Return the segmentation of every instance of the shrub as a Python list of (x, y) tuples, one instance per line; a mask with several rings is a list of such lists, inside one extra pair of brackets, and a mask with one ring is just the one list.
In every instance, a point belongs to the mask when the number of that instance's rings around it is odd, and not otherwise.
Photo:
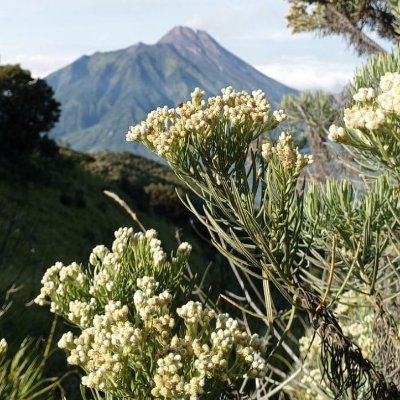
[[(371, 181), (362, 190), (367, 192), (363, 197), (346, 181), (307, 185), (300, 181), (303, 171), (312, 161), (312, 157), (300, 153), (293, 145), (294, 139), (284, 131), (276, 142), (269, 138), (262, 144), (261, 136), (275, 129), (286, 117), (281, 109), (272, 113), (264, 94), (258, 90), (250, 94), (229, 88), (222, 89), (222, 95), (203, 100), (204, 92), (197, 88), (192, 94), (192, 100), (174, 109), (160, 108), (150, 113), (146, 120), (128, 130), (127, 139), (140, 141), (168, 161), (178, 177), (204, 201), (203, 212), (199, 212), (186, 197), (186, 204), (208, 229), (215, 245), (229, 260), (232, 265), (242, 270), (241, 282), (247, 279), (254, 294), (255, 278), (263, 281), (263, 297), (251, 297), (242, 283), (248, 305), (253, 309), (248, 311), (231, 298), (231, 302), (250, 314), (254, 313), (270, 322), (280, 320), (274, 351), (281, 352), (282, 338), (291, 328), (294, 316), (306, 311), (310, 319), (311, 339), (318, 335), (317, 349), (319, 361), (318, 376), (325, 378), (326, 390), (320, 385), (318, 394), (325, 398), (375, 399), (400, 398), (400, 388), (395, 377), (395, 362), (374, 359), (357, 340), (333, 307), (350, 289), (370, 295), (376, 323), (370, 321), (368, 338), (372, 338), (372, 331), (378, 330), (383, 340), (379, 341), (374, 351), (388, 354), (391, 360), (397, 359), (399, 350), (388, 344), (388, 332), (393, 331), (399, 337), (396, 323), (381, 299), (389, 281), (393, 286), (392, 297), (398, 294), (398, 259), (396, 254), (388, 252), (389, 243), (398, 242), (397, 233), (399, 228), (397, 187), (400, 176), (398, 163), (399, 129), (398, 91), (400, 73), (392, 73), (377, 77), (376, 58), (372, 67), (360, 75), (381, 86), (364, 87), (360, 76), (355, 81), (354, 105), (344, 111), (346, 128), (330, 127), (330, 139), (352, 146), (355, 160)], [(270, 385), (270, 395), (280, 389), (293, 394), (293, 387), (308, 396), (313, 393), (297, 376), (301, 370), (297, 370), (284, 381), (293, 383), (275, 387)], [(277, 289), (287, 300), (287, 313), (276, 309), (272, 288)], [(301, 363), (286, 345), (285, 352), (297, 365)], [(392, 57), (398, 57), (398, 49)], [(251, 145), (256, 139), (258, 146)], [(379, 176), (383, 168), (385, 175)], [(273, 352), (272, 356), (282, 356)]]
[(94, 248), (89, 260), (90, 265), (87, 269), (75, 263), (68, 266), (58, 263), (48, 269), (42, 280), (43, 286), (35, 302), (41, 305), (49, 304), (52, 312), (62, 316), (70, 323), (78, 327), (80, 331), (78, 335), (68, 332), (63, 335), (58, 345), (67, 351), (69, 364), (80, 366), (86, 373), (81, 384), (95, 391), (100, 391), (117, 398), (216, 399), (227, 385), (231, 385), (244, 378), (264, 377), (266, 370), (266, 362), (262, 355), (267, 350), (267, 343), (257, 335), (249, 335), (237, 321), (225, 314), (220, 314), (198, 301), (190, 301), (179, 307), (175, 306), (188, 296), (188, 287), (182, 279), (182, 274), (192, 248), (186, 243), (181, 244), (170, 260), (164, 252), (154, 230), (143, 233), (133, 233), (132, 229), (123, 228), (116, 232), (111, 251), (101, 245)]
[[(152, 183), (143, 187), (148, 199), (148, 203), (149, 207), (153, 209), (157, 212), (164, 213), (171, 216), (172, 218), (177, 219), (184, 217), (187, 213), (180, 200), (175, 187), (169, 184), (157, 183)], [(180, 194), (182, 195), (182, 191), (180, 190)]]
[(41, 141), (43, 141), (43, 147), (46, 154), (54, 154), (54, 147), (45, 136), (58, 120), (60, 112), (59, 108), (59, 104), (53, 97), (53, 91), (43, 79), (33, 79), (29, 71), (21, 69), (19, 65), (4, 65), (0, 67), (0, 139), (2, 143), (1, 150), (2, 157), (16, 157), (25, 154), (30, 154)]
[[(184, 273), (191, 247), (184, 242), (168, 259), (154, 230), (139, 233), (126, 228), (118, 230), (111, 251), (103, 246), (96, 247), (90, 257), (88, 269), (75, 263), (68, 266), (58, 263), (46, 272), (37, 304), (50, 304), (50, 309), (78, 327), (78, 334), (65, 333), (58, 345), (67, 350), (69, 364), (80, 366), (85, 372), (82, 382), (96, 398), (216, 399), (243, 395), (233, 390), (257, 388), (255, 396), (267, 398), (286, 393), (294, 399), (400, 399), (398, 371), (400, 334), (398, 326), (400, 201), (398, 196), (400, 180), (400, 74), (398, 70), (400, 50), (396, 49), (393, 54), (374, 57), (353, 81), (353, 97), (341, 123), (330, 127), (330, 139), (345, 146), (352, 155), (352, 168), (358, 170), (364, 181), (329, 180), (323, 183), (306, 183), (305, 172), (314, 159), (298, 151), (292, 134), (282, 131), (277, 141), (268, 136), (286, 118), (283, 110), (272, 111), (263, 91), (237, 92), (231, 87), (222, 90), (222, 95), (203, 100), (204, 92), (196, 88), (188, 102), (174, 108), (159, 108), (148, 115), (146, 120), (130, 128), (126, 139), (140, 141), (167, 161), (183, 184), (204, 202), (201, 210), (186, 195), (184, 204), (208, 229), (214, 246), (226, 257), (242, 291), (242, 296), (234, 292), (220, 295), (243, 313), (242, 323), (218, 312), (218, 307), (205, 299), (200, 286), (195, 292), (203, 302), (189, 300), (191, 283)], [(249, 334), (252, 317), (265, 325), (267, 332), (261, 336)], [(306, 331), (302, 338), (295, 337), (299, 330), (293, 322), (304, 322)]]

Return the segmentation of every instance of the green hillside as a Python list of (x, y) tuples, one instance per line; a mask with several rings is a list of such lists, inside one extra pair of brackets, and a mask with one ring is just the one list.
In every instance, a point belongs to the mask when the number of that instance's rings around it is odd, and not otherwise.
[(178, 26), (168, 33), (154, 45), (138, 44), (121, 50), (104, 53), (98, 52), (90, 56), (84, 56), (62, 69), (53, 73), (46, 80), (53, 87), (57, 100), (62, 104), (62, 113), (60, 121), (51, 133), (52, 137), (69, 144), (74, 149), (84, 151), (128, 151), (152, 158), (155, 156), (138, 143), (127, 145), (124, 134), (130, 125), (143, 119), (147, 113), (159, 106), (173, 106), (188, 98), (191, 91), (198, 86), (204, 89), (207, 95), (216, 95), (222, 88), (230, 85), (239, 90), (263, 89), (274, 104), (279, 104), (282, 96), (296, 91), (264, 75), (222, 47), (206, 32)]
[[(105, 153), (86, 155), (61, 148), (59, 156), (51, 159), (40, 159), (24, 168), (20, 165), (0, 165), (0, 262), (1, 274), (0, 285), (1, 293), (14, 282), (23, 288), (13, 297), (15, 302), (12, 308), (0, 321), (2, 334), (10, 341), (18, 342), (27, 335), (32, 336), (47, 335), (50, 321), (48, 310), (32, 305), (27, 305), (37, 294), (40, 287), (40, 280), (45, 270), (57, 261), (68, 263), (75, 261), (86, 263), (91, 250), (97, 244), (110, 245), (113, 239), (113, 231), (122, 226), (132, 226), (140, 230), (121, 207), (103, 194), (103, 190), (112, 190), (127, 201), (146, 228), (156, 228), (167, 251), (177, 247), (176, 233), (179, 225), (181, 239), (193, 245), (192, 266), (201, 275), (210, 261), (220, 265), (221, 259), (210, 246), (205, 245), (190, 225), (188, 212), (179, 203), (174, 191), (176, 182), (172, 173), (168, 168), (128, 153)], [(223, 280), (224, 268), (214, 268), (209, 278), (215, 288), (220, 291)]]

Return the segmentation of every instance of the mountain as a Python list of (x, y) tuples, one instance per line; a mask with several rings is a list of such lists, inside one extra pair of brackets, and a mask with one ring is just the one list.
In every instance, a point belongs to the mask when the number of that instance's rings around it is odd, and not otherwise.
[(148, 112), (159, 106), (173, 106), (188, 98), (191, 91), (198, 86), (205, 90), (207, 96), (219, 93), (221, 88), (231, 85), (238, 90), (263, 89), (272, 103), (277, 104), (283, 95), (296, 91), (264, 75), (225, 49), (204, 31), (198, 31), (185, 27), (175, 27), (154, 45), (140, 43), (122, 50), (102, 53), (98, 52), (90, 56), (82, 56), (71, 64), (49, 75), (46, 81), (54, 88), (56, 98), (62, 103), (62, 113), (60, 121), (50, 134), (53, 138), (70, 145), (73, 149), (90, 152), (101, 151), (128, 151), (149, 157), (154, 157), (140, 143), (125, 143), (125, 134), (129, 126), (145, 118)]

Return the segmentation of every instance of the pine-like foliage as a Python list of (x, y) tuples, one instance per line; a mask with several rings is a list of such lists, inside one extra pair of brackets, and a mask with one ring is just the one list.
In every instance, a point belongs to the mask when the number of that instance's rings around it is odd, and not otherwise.
[(343, 36), (354, 48), (359, 54), (369, 54), (378, 53), (384, 51), (381, 45), (370, 36), (370, 32), (374, 32), (380, 37), (396, 43), (399, 39), (397, 14), (399, 5), (397, 0), (361, 0), (351, 1), (341, 0), (337, 1), (329, 0), (289, 0), (291, 8), (287, 18), (288, 24), (294, 33), (311, 31), (323, 36), (334, 35)]

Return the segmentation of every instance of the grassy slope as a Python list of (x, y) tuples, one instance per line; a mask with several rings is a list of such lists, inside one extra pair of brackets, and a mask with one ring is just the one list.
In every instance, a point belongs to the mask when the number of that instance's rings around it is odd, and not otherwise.
[[(0, 170), (0, 290), (13, 282), (23, 285), (23, 289), (16, 295), (14, 307), (0, 322), (0, 335), (18, 342), (26, 335), (47, 335), (50, 321), (48, 309), (24, 305), (37, 295), (44, 270), (56, 261), (67, 263), (74, 261), (86, 263), (91, 249), (97, 244), (111, 245), (113, 233), (119, 226), (132, 226), (132, 221), (122, 208), (102, 193), (105, 189), (114, 191), (123, 197), (136, 212), (145, 227), (157, 229), (166, 249), (170, 251), (178, 245), (175, 236), (178, 226), (182, 228), (181, 237), (193, 245), (192, 264), (194, 269), (200, 273), (204, 270), (208, 262), (212, 260), (218, 264), (222, 263), (220, 257), (199, 239), (189, 224), (188, 215), (184, 213), (178, 220), (150, 209), (142, 186), (152, 182), (176, 184), (173, 174), (167, 168), (130, 154), (107, 153), (90, 156), (61, 149), (61, 156), (54, 160), (41, 160), (36, 168), (30, 167), (23, 171), (11, 172), (9, 168)], [(225, 269), (213, 268), (209, 278), (217, 291), (221, 290)]]

